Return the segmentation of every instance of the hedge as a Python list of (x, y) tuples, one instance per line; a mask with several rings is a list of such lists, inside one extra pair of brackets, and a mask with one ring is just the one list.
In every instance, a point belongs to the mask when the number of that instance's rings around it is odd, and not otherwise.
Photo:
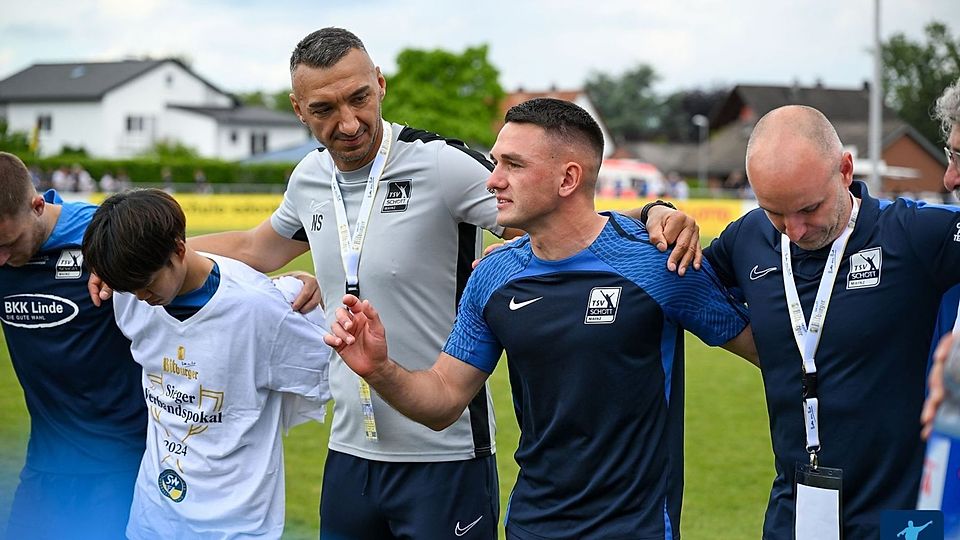
[(243, 164), (212, 159), (196, 158), (162, 158), (99, 159), (82, 156), (63, 155), (41, 158), (25, 153), (15, 152), (27, 165), (39, 167), (48, 175), (61, 166), (70, 167), (77, 163), (87, 170), (94, 179), (99, 180), (107, 171), (116, 176), (119, 170), (125, 170), (132, 182), (161, 182), (161, 169), (169, 166), (174, 182), (181, 183), (193, 182), (194, 172), (199, 168), (205, 175), (208, 183), (284, 184), (296, 163), (262, 164)]

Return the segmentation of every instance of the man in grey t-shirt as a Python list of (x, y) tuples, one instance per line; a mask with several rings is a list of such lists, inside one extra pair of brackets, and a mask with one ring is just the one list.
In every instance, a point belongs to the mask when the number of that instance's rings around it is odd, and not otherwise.
[[(480, 246), (479, 226), (504, 236), (496, 221), (496, 202), (484, 187), (490, 163), (458, 142), (382, 120), (380, 105), (387, 83), (357, 37), (345, 30), (327, 27), (309, 35), (296, 46), (291, 59), (293, 109), (325, 148), (308, 154), (293, 171), (283, 202), (270, 219), (251, 231), (216, 234), (190, 240), (194, 248), (235, 257), (262, 271), (273, 271), (310, 248), (329, 318), (347, 289), (377, 301), (394, 332), (391, 347), (409, 370), (425, 369), (415, 361), (436, 356), (453, 324), (458, 299)], [(456, 423), (443, 431), (435, 432), (398, 414), (338, 359), (331, 363), (330, 380), (335, 406), (321, 499), (321, 538), (495, 538), (499, 511), (492, 401), (484, 387)]]

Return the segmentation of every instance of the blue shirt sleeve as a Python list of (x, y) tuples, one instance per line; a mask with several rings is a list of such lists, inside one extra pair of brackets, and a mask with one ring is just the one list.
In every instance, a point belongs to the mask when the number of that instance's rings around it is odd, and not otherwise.
[(497, 286), (495, 273), (491, 272), (495, 262), (488, 258), (482, 262), (469, 279), (460, 303), (453, 329), (443, 349), (444, 353), (459, 359), (487, 373), (492, 373), (503, 351), (503, 346), (492, 332), (483, 315), (484, 306)]
[(660, 287), (651, 294), (661, 306), (667, 319), (676, 323), (693, 333), (705, 343), (712, 346), (720, 345), (729, 341), (739, 335), (749, 322), (746, 307), (732, 296), (728, 289), (722, 285), (718, 277), (708, 261), (704, 261), (700, 272), (688, 272), (683, 278), (670, 273), (665, 278), (671, 286)]

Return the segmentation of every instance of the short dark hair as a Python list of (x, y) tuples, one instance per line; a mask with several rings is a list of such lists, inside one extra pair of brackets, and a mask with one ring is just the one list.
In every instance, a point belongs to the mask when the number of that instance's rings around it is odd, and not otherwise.
[(568, 142), (577, 142), (587, 145), (594, 151), (598, 167), (602, 160), (604, 143), (603, 134), (598, 124), (586, 110), (571, 102), (553, 98), (535, 98), (509, 108), (505, 116), (505, 122), (524, 123), (532, 124), (540, 127), (553, 136)]
[(141, 189), (116, 194), (106, 199), (96, 211), (84, 235), (82, 247), (84, 259), (90, 271), (97, 274), (107, 285), (118, 291), (135, 291), (143, 288), (149, 284), (154, 274), (168, 264), (171, 256), (177, 249), (178, 241), (185, 242), (185, 216), (179, 204), (166, 192), (156, 189)]
[(366, 51), (362, 41), (353, 33), (345, 29), (334, 27), (327, 27), (313, 32), (302, 39), (293, 50), (290, 60), (290, 70), (291, 74), (295, 71), (298, 65), (303, 64), (313, 68), (330, 68), (338, 62), (352, 50), (357, 49)]
[(23, 211), (29, 208), (29, 200), (36, 192), (32, 181), (30, 172), (24, 163), (15, 155), (5, 152), (0, 152), (0, 219), (3, 219), (16, 216)]

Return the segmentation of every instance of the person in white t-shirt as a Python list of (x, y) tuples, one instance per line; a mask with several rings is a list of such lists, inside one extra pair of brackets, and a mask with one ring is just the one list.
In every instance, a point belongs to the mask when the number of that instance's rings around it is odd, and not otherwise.
[(291, 310), (281, 286), (275, 287), (266, 276), (237, 261), (192, 250), (185, 243), (185, 216), (174, 198), (160, 190), (138, 190), (111, 196), (96, 212), (83, 240), (84, 261), (115, 291), (128, 291), (113, 298), (118, 328), (130, 339), (133, 358), (143, 366), (143, 393), (149, 412), (146, 450), (140, 465), (127, 531), (128, 538), (230, 538), (251, 536), (280, 538), (284, 523), (284, 477), (281, 430), (311, 418), (321, 420), (329, 393), (327, 377), (329, 354), (322, 345), (323, 328)]

